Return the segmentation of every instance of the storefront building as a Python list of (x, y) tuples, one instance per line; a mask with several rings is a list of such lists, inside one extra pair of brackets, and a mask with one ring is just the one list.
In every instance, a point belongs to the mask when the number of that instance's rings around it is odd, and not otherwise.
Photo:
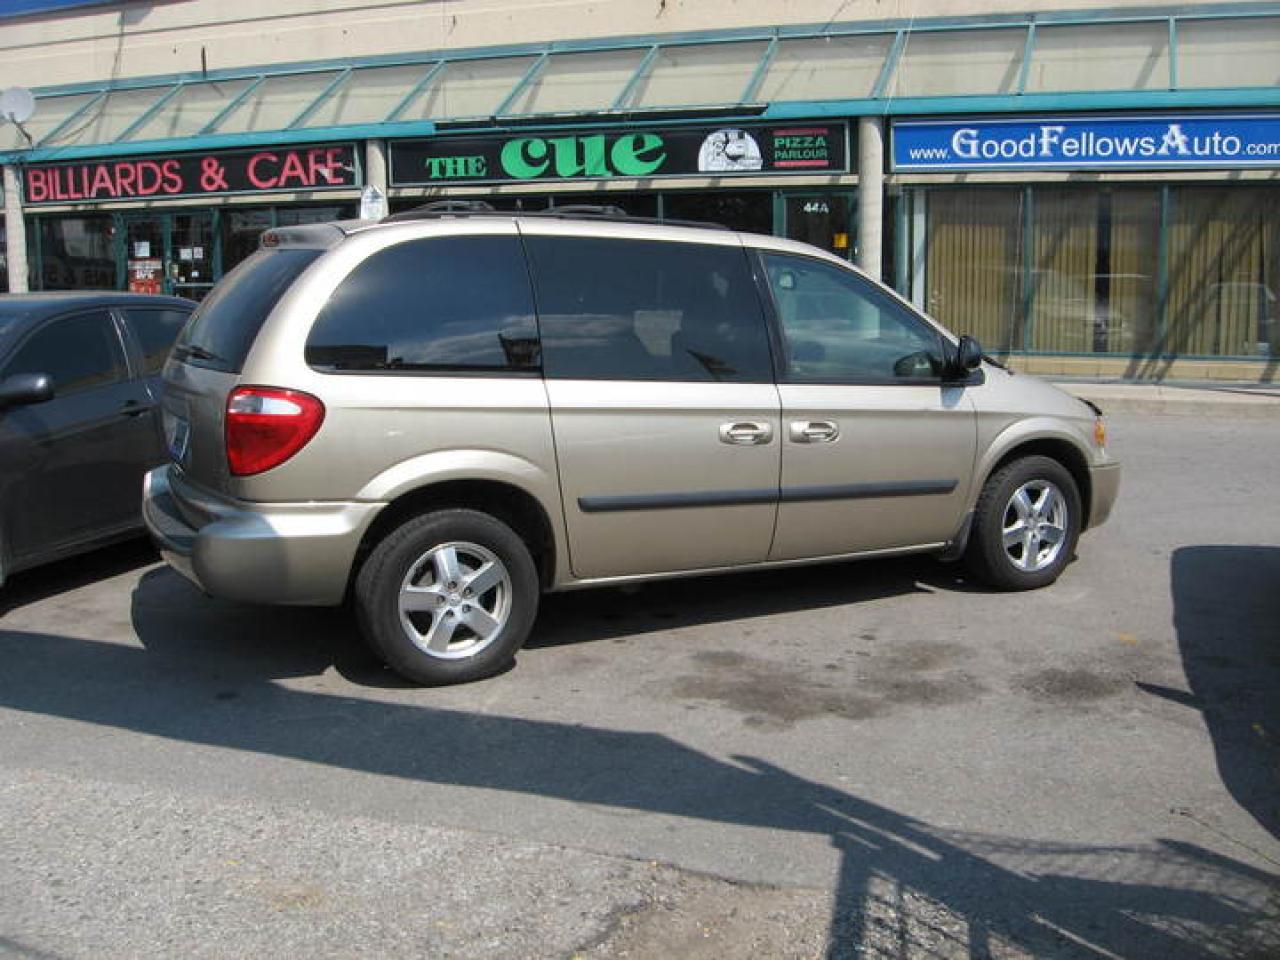
[(1124, 11), (977, 15), (955, 19), (779, 25), (404, 53), (36, 87), (36, 110), (26, 121), (0, 126), (0, 161), (5, 165), (9, 285), (34, 289), (109, 287), (200, 296), (255, 247), (260, 232), (273, 225), (384, 214), (436, 199), (481, 199), (502, 210), (613, 203), (633, 215), (700, 220), (801, 239), (854, 261), (948, 324), (1024, 368), (1055, 375), (1269, 381), (1280, 366), (1280, 4), (1216, 4), (1172, 10), (1140, 4)]

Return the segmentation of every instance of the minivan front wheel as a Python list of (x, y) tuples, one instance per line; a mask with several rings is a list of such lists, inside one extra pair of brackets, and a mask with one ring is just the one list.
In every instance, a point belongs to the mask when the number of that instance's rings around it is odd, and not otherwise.
[(1081, 500), (1074, 478), (1058, 461), (1042, 456), (1029, 456), (1012, 461), (989, 477), (976, 506), (966, 561), (976, 576), (991, 586), (1004, 590), (1034, 589), (1053, 583), (1073, 556), (1080, 529)]
[(364, 636), (389, 667), (411, 680), (430, 686), (480, 679), (508, 666), (531, 630), (539, 599), (537, 574), (529, 550), (517, 534), (499, 520), (478, 511), (455, 509), (433, 512), (408, 521), (381, 542), (362, 566), (355, 584), (356, 609)]

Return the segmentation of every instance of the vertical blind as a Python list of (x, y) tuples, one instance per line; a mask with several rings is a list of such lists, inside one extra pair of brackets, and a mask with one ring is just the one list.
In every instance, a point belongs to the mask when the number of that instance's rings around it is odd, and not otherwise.
[(1157, 187), (1055, 186), (1009, 188), (940, 188), (927, 193), (926, 308), (951, 328), (978, 336), (990, 350), (1078, 354), (1280, 357), (1280, 189), (1274, 186), (1170, 187), (1164, 273), (1167, 278), (1164, 310), (1160, 310), (1161, 192)]

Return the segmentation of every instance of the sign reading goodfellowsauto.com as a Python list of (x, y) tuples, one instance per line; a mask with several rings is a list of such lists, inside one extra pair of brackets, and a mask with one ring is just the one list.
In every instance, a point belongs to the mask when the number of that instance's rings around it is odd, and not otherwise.
[(1033, 169), (1256, 167), (1280, 167), (1280, 114), (1230, 115), (1159, 115), (1088, 117), (1024, 117), (1005, 119), (956, 119), (895, 122), (892, 129), (894, 170)]

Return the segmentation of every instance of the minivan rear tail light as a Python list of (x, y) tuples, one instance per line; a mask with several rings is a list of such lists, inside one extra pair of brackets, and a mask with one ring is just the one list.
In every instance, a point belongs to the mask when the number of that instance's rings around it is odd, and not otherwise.
[(325, 408), (319, 399), (304, 392), (277, 388), (251, 386), (235, 388), (226, 399), (225, 436), (227, 459), (231, 475), (248, 476), (264, 472), (283, 463), (305, 446), (319, 429), (324, 420)]

